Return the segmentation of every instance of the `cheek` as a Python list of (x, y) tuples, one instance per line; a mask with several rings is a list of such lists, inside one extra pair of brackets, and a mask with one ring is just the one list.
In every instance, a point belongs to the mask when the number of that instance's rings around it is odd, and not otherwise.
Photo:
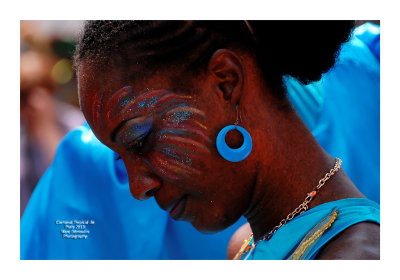
[(170, 180), (176, 180), (191, 179), (201, 176), (203, 172), (204, 163), (211, 153), (212, 141), (207, 135), (207, 128), (204, 124), (204, 115), (202, 111), (186, 104), (180, 106), (172, 105), (161, 113), (158, 127), (155, 129), (155, 133), (153, 141), (154, 144), (152, 149), (147, 155), (147, 161), (155, 171)]

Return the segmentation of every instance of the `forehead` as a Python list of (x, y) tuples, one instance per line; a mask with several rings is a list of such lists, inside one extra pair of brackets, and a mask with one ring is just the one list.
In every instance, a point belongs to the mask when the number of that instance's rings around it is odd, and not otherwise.
[[(120, 93), (121, 96), (132, 97), (132, 96), (136, 97), (148, 91), (148, 89), (156, 88), (171, 89), (172, 87), (170, 79), (167, 75), (157, 72), (150, 77), (142, 78), (145, 76), (136, 71), (128, 74), (119, 69), (113, 68), (99, 70), (93, 64), (82, 62), (78, 68), (78, 90), (81, 109), (90, 125), (93, 118), (93, 110), (99, 110), (98, 106), (103, 103), (107, 103), (113, 97), (115, 93)], [(119, 91), (124, 88), (126, 89), (129, 85), (130, 89), (129, 94), (123, 94)]]
[[(175, 65), (166, 65), (163, 67), (153, 68), (153, 69), (141, 67), (141, 65), (127, 65), (109, 64), (107, 63), (103, 64), (99, 61), (83, 60), (78, 67), (78, 84), (90, 85), (92, 87), (101, 87), (105, 91), (113, 92), (124, 85), (130, 84), (136, 91), (145, 88), (150, 84), (161, 86), (177, 84), (173, 81), (179, 80), (179, 85), (182, 85), (188, 77), (186, 72), (181, 70), (181, 68)], [(186, 79), (182, 79), (184, 75)]]

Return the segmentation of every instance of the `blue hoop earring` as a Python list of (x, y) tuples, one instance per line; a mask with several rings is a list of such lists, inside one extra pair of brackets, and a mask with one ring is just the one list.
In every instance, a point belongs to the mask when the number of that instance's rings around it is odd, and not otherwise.
[[(248, 157), (252, 149), (252, 140), (250, 134), (243, 127), (235, 125), (230, 125), (225, 127), (219, 132), (217, 137), (216, 144), (218, 151), (222, 157), (229, 161), (234, 162), (238, 162), (243, 160)], [(225, 141), (225, 137), (228, 132), (235, 129), (237, 129), (242, 135), (244, 140), (242, 146), (236, 149), (233, 149), (228, 146)]]

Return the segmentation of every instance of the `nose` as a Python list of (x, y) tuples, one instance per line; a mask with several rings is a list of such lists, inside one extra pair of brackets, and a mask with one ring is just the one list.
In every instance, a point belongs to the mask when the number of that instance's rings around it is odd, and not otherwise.
[(156, 191), (160, 188), (161, 184), (160, 180), (144, 162), (140, 159), (136, 159), (125, 167), (127, 167), (129, 181), (130, 191), (133, 197), (139, 200), (145, 200), (153, 196)]
[(142, 175), (137, 175), (133, 178), (129, 180), (131, 194), (137, 199), (140, 200), (145, 200), (149, 198), (154, 195), (154, 194), (160, 187), (160, 181), (152, 175), (150, 174), (144, 174)]

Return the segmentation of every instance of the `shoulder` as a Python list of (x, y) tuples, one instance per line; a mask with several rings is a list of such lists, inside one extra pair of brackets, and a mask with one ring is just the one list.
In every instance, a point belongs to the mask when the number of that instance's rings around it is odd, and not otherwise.
[(321, 248), (315, 259), (326, 260), (355, 260), (380, 259), (380, 227), (378, 224), (370, 222), (363, 222), (354, 225), (345, 230), (332, 239), (328, 244)]
[(244, 242), (244, 241), (248, 239), (252, 233), (249, 223), (246, 223), (240, 227), (234, 234), (231, 238), (229, 243), (228, 248), (227, 256), (228, 260), (232, 260), (240, 249)]

